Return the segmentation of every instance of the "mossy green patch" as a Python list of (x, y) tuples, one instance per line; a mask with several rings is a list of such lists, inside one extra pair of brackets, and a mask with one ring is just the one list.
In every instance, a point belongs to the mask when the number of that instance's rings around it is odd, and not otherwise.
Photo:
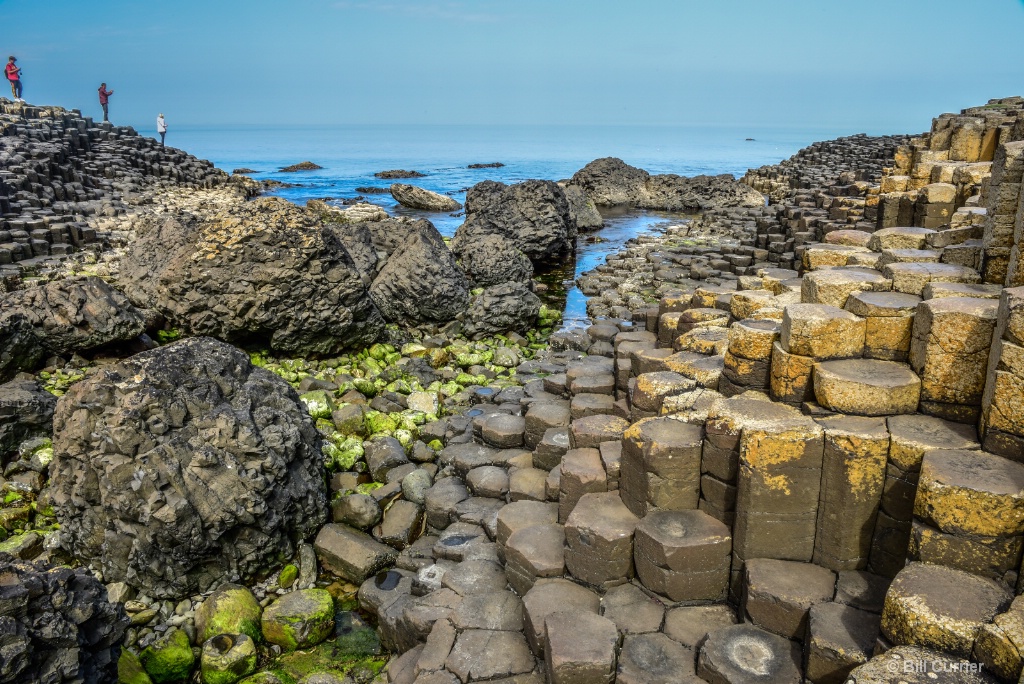
[(152, 680), (144, 669), (138, 656), (125, 648), (122, 648), (118, 663), (118, 684), (152, 684)]
[(262, 608), (250, 590), (237, 585), (225, 585), (208, 598), (197, 610), (195, 620), (199, 643), (203, 643), (210, 638), (219, 634), (245, 634), (259, 643), (262, 639), (261, 622)]
[(297, 578), (298, 576), (298, 568), (292, 564), (288, 564), (280, 571), (278, 578), (278, 586), (285, 589), (290, 588)]
[(139, 657), (140, 662), (154, 684), (163, 684), (187, 679), (192, 669), (195, 660), (188, 637), (183, 630), (174, 629), (143, 650)]

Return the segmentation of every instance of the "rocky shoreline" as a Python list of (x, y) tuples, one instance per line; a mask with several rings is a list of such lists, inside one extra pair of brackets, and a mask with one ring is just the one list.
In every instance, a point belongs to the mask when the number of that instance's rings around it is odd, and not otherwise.
[[(945, 668), (943, 681), (1017, 681), (1024, 664), (1019, 575), (1024, 535), (1024, 380), (1020, 238), (1024, 100), (1012, 98), (937, 119), (922, 138), (856, 136), (815, 144), (776, 166), (751, 170), (744, 179), (654, 176), (613, 159), (596, 160), (565, 182), (480, 183), (467, 193), (465, 223), (447, 243), (427, 220), (394, 219), (373, 205), (299, 207), (259, 195), (259, 184), (70, 111), (0, 103), (3, 302), (0, 323), (0, 431), (3, 482), (0, 631), (5, 635), (0, 681), (23, 681), (29, 671), (53, 682), (470, 682), (886, 682), (896, 660)], [(624, 206), (700, 214), (637, 240), (579, 279), (593, 326), (554, 333), (559, 316), (536, 298), (534, 277), (573, 258), (578, 233), (601, 225), (597, 207)], [(909, 670), (905, 681), (930, 681), (928, 672)]]

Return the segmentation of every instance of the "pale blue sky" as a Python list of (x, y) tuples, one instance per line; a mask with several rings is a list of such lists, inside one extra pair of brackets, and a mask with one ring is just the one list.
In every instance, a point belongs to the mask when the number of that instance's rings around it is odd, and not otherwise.
[(25, 97), (31, 102), (61, 104), (99, 115), (95, 91), (102, 80), (116, 91), (111, 103), (112, 120), (148, 127), (158, 110), (178, 125), (231, 124), (433, 123), (564, 124), (705, 124), (838, 127), (874, 133), (924, 130), (933, 115), (1024, 92), (1024, 4), (1019, 0), (792, 0), (784, 3), (761, 0), (319, 0), (95, 0), (0, 0), (0, 53), (17, 55), (24, 70)]

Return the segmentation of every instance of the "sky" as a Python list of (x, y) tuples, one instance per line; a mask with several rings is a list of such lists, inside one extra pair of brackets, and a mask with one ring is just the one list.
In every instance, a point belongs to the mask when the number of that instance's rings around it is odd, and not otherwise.
[(1024, 94), (1024, 2), (1020, 0), (789, 0), (431, 0), (93, 0), (0, 0), (0, 53), (16, 55), (23, 70), (24, 96), (29, 102), (79, 108), (87, 115), (100, 116), (96, 90), (102, 80), (114, 91), (110, 106), (114, 121), (151, 128), (157, 111), (179, 126), (336, 124), (741, 125), (835, 128), (878, 134), (924, 131), (936, 114), (982, 104), (990, 98)]

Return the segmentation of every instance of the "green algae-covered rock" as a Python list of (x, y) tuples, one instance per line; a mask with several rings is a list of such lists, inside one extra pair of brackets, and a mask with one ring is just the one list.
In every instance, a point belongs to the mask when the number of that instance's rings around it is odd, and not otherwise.
[(364, 378), (358, 378), (352, 381), (355, 389), (368, 398), (372, 398), (376, 396), (377, 392), (377, 386), (371, 381)]
[(329, 420), (334, 407), (331, 398), (325, 390), (313, 390), (300, 395), (300, 399), (305, 405), (312, 418)]
[(237, 585), (229, 584), (223, 586), (202, 603), (196, 612), (195, 621), (198, 642), (203, 643), (212, 637), (221, 634), (245, 634), (258, 642), (261, 638), (261, 618), (263, 610), (256, 598), (248, 588)]
[(390, 435), (398, 426), (396, 421), (388, 414), (375, 411), (371, 411), (366, 414), (365, 418), (367, 429), (371, 435), (376, 434), (385, 434)]
[(133, 653), (126, 648), (122, 648), (118, 663), (118, 684), (152, 684), (152, 680), (144, 669), (138, 656)]
[(203, 644), (201, 659), (201, 678), (204, 684), (233, 684), (256, 670), (258, 658), (258, 650), (255, 642), (245, 634), (221, 634), (211, 638)]
[(192, 669), (195, 660), (187, 634), (183, 630), (173, 629), (142, 651), (139, 658), (142, 665), (154, 684), (163, 684), (187, 679)]
[(262, 621), (263, 634), (268, 642), (279, 645), (286, 651), (309, 648), (323, 641), (333, 631), (334, 621), (334, 604), (330, 593), (323, 589), (307, 589), (286, 594), (273, 603), (264, 610)]
[(364, 456), (364, 450), (361, 439), (354, 437), (349, 437), (339, 440), (333, 438), (325, 441), (321, 451), (325, 457), (325, 466), (337, 470), (349, 470)]
[(239, 684), (297, 684), (297, 680), (292, 676), (281, 671), (268, 671), (270, 670), (256, 673), (240, 681)]
[(298, 576), (298, 569), (294, 564), (289, 564), (283, 567), (278, 577), (278, 586), (285, 589), (290, 588)]
[(332, 675), (343, 681), (347, 675), (358, 681), (370, 681), (381, 672), (388, 658), (380, 654), (379, 642), (374, 629), (361, 629), (349, 634), (345, 634), (335, 639), (327, 640), (309, 650), (287, 653), (278, 658), (270, 669), (274, 672), (289, 675), (300, 681), (311, 674), (320, 673)]

